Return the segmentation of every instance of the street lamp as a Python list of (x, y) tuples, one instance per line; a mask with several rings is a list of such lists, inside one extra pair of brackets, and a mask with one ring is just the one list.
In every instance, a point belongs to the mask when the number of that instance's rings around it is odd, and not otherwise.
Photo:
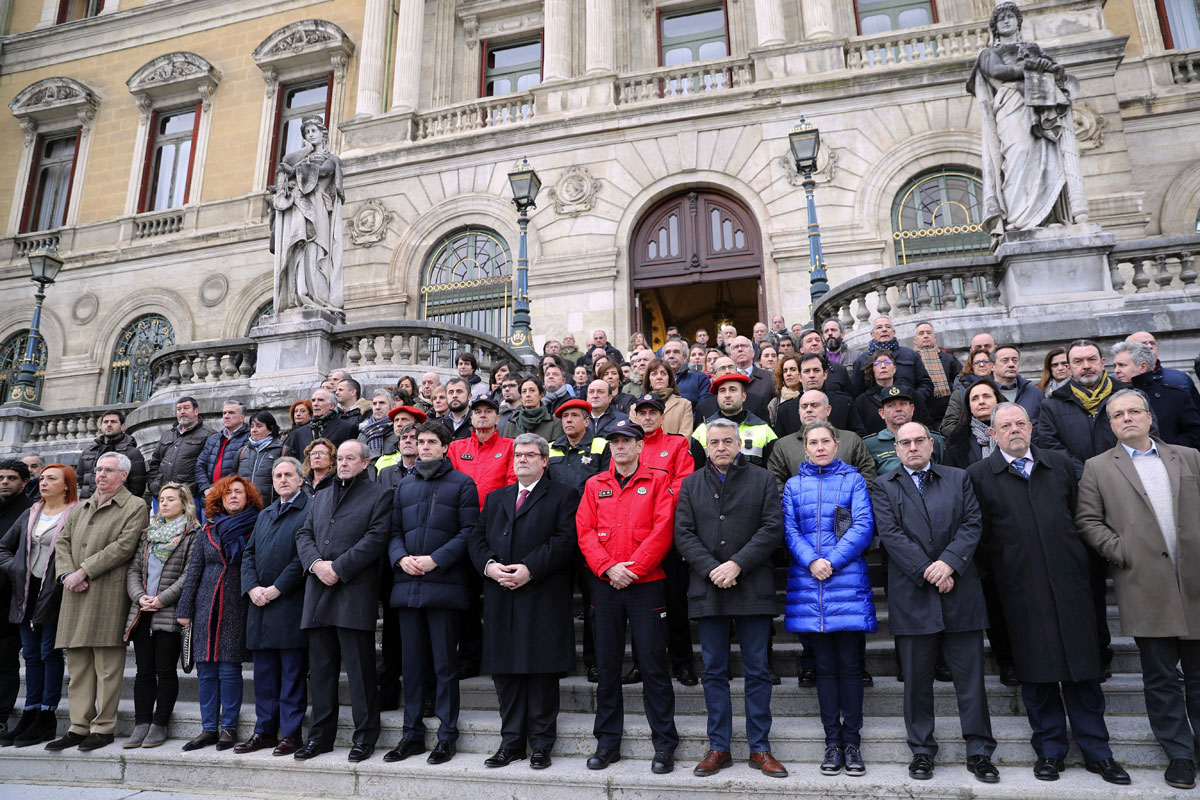
[(800, 121), (788, 134), (790, 145), (797, 170), (803, 177), (803, 187), (806, 194), (808, 217), (808, 232), (810, 248), (810, 291), (814, 328), (816, 327), (815, 310), (821, 298), (829, 291), (814, 197), (815, 182), (813, 177), (816, 167), (820, 144), (820, 130), (802, 117)]
[(36, 385), (37, 377), (37, 346), (40, 335), (39, 329), (40, 315), (45, 296), (46, 286), (53, 284), (64, 263), (53, 247), (44, 247), (31, 251), (28, 256), (31, 278), (37, 285), (34, 314), (27, 338), (26, 351), (15, 383), (10, 393), (9, 399), (13, 404), (32, 409), (40, 409)]
[(513, 202), (519, 213), (518, 221), (520, 232), (519, 253), (513, 317), (510, 335), (510, 342), (515, 352), (525, 360), (531, 361), (537, 358), (531, 342), (531, 322), (528, 293), (528, 275), (527, 234), (530, 209), (536, 208), (535, 201), (542, 182), (524, 157), (520, 164), (507, 174), (514, 198)]

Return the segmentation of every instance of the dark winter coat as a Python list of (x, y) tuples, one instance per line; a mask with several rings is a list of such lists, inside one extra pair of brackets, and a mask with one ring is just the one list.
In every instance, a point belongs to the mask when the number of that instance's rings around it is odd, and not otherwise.
[(241, 561), (244, 553), (232, 561), (226, 559), (211, 520), (196, 537), (192, 555), (188, 564), (187, 576), (176, 610), (177, 618), (191, 619), (194, 658), (196, 662), (216, 662), (237, 663), (248, 661), (250, 656), (246, 647), (246, 607), (249, 602), (241, 590)]
[[(982, 630), (988, 627), (986, 607), (974, 554), (981, 535), (980, 510), (967, 473), (963, 470), (930, 463), (926, 479), (924, 495), (920, 494), (908, 471), (902, 467), (875, 479), (873, 495), (876, 529), (889, 558), (888, 589), (889, 627), (892, 635), (915, 635)], [(943, 594), (923, 577), (925, 570), (935, 561), (941, 560), (953, 569), (954, 588)]]
[[(676, 508), (674, 534), (675, 548), (689, 566), (688, 613), (692, 619), (717, 616), (777, 615), (780, 610), (776, 594), (771, 556), (783, 541), (783, 520), (781, 504), (774, 476), (764, 468), (749, 464), (740, 456), (729, 466), (723, 482), (711, 463), (683, 479)], [(707, 577), (712, 570), (731, 559), (743, 570), (730, 588), (719, 588)]]
[(325, 438), (332, 442), (336, 447), (346, 440), (357, 438), (359, 432), (356, 422), (341, 418), (335, 410), (326, 418), (320, 421), (318, 426), (319, 430), (315, 430), (312, 422), (296, 427), (286, 438), (284, 442), (287, 453), (303, 461), (304, 451), (316, 438)]
[[(217, 463), (218, 453), (221, 459), (221, 477), (227, 477), (237, 473), (239, 453), (249, 440), (249, 426), (245, 423), (226, 438), (224, 430), (212, 433), (206, 441), (196, 462), (194, 480), (201, 496), (214, 484), (213, 476)], [(226, 443), (223, 450), (222, 443)]]
[(473, 568), (482, 575), (489, 560), (505, 564), (523, 564), (530, 570), (531, 581), (516, 590), (506, 589), (487, 577), (483, 583), (483, 670), (492, 674), (564, 674), (575, 668), (575, 639), (572, 599), (573, 561), (577, 548), (575, 512), (579, 502), (579, 491), (565, 484), (555, 483), (544, 474), (517, 512), (515, 507), (520, 485), (513, 483), (490, 493), (467, 541)]
[(237, 473), (252, 483), (261, 495), (264, 505), (273, 502), (277, 497), (273, 487), (272, 472), (275, 461), (283, 455), (283, 444), (281, 440), (273, 436), (256, 446), (249, 441), (239, 451), (237, 459)]
[(247, 601), (246, 645), (249, 650), (307, 648), (307, 635), (300, 629), (304, 600), (305, 578), (297, 551), (296, 534), (304, 523), (310, 506), (315, 502), (302, 492), (298, 492), (282, 513), (279, 499), (261, 511), (243, 555), (241, 574), (241, 589), (244, 595), (256, 587), (276, 587), (281, 595), (263, 607)]
[[(905, 385), (921, 394), (923, 400), (928, 401), (932, 396), (933, 388), (932, 381), (919, 354), (913, 349), (901, 346), (890, 354), (895, 366), (894, 383)], [(855, 392), (859, 394), (869, 391), (864, 376), (865, 364), (870, 353), (865, 350), (855, 359), (852, 375)]]
[(1153, 418), (1157, 425), (1160, 437), (1165, 443), (1200, 449), (1200, 411), (1193, 402), (1190, 392), (1185, 388), (1167, 383), (1161, 370), (1135, 376), (1132, 380), (1133, 386), (1146, 394), (1149, 400)]
[(157, 498), (159, 491), (164, 484), (171, 482), (177, 482), (189, 487), (193, 495), (197, 494), (195, 471), (196, 460), (213, 430), (202, 424), (198, 424), (184, 433), (180, 433), (177, 425), (173, 425), (163, 434), (152, 455), (147, 467), (150, 496)]
[(145, 459), (132, 436), (123, 432), (115, 441), (109, 442), (105, 436), (99, 436), (82, 452), (77, 463), (76, 471), (78, 483), (78, 495), (81, 500), (90, 497), (95, 491), (95, 469), (97, 460), (104, 454), (114, 452), (124, 455), (129, 459), (131, 466), (125, 485), (134, 496), (140, 497), (144, 495), (147, 484), (147, 472)]
[(678, 395), (690, 401), (694, 410), (701, 398), (710, 394), (710, 378), (703, 371), (692, 371), (685, 365), (684, 369), (675, 374)]
[[(426, 478), (416, 471), (397, 485), (393, 503), (388, 557), (396, 575), (390, 601), (392, 608), (438, 608), (464, 610), (468, 604), (468, 588), (472, 580), (466, 542), (476, 524), (480, 511), (477, 491), (473, 480), (464, 473), (454, 470), (449, 459), (445, 457), (432, 478)], [(432, 557), (438, 568), (422, 576), (411, 576), (397, 566), (400, 560), (408, 555)]]
[[(332, 486), (322, 489), (312, 498), (308, 512), (296, 536), (297, 551), (307, 578), (300, 627), (304, 629), (332, 626), (374, 632), (378, 615), (380, 560), (386, 547), (391, 509), (391, 496), (386, 487), (370, 481), (364, 471), (347, 482), (335, 478)], [(317, 560), (329, 560), (340, 580), (332, 586), (326, 586), (311, 570)]]
[(999, 449), (967, 469), (982, 512), (982, 554), (995, 583), (1011, 639), (1017, 677), (1023, 682), (1046, 683), (1099, 679), (1101, 669), (1090, 584), (1088, 555), (1075, 524), (1078, 484), (1069, 455), (1035, 446), (1032, 450), (1034, 464), (1028, 480), (1010, 466)]
[[(174, 633), (182, 630), (177, 620), (176, 608), (184, 587), (197, 535), (201, 533), (200, 525), (194, 525), (183, 533), (178, 544), (163, 566), (156, 596), (164, 607), (151, 613), (150, 631)], [(139, 604), (140, 598), (146, 595), (146, 584), (148, 576), (147, 559), (151, 558), (149, 542), (144, 533), (126, 574), (127, 592), (132, 603), (126, 622), (125, 640), (129, 641), (134, 627), (143, 614)]]
[[(41, 507), (40, 502), (28, 508), (9, 526), (0, 541), (0, 602), (7, 606), (6, 616), (1, 618), (13, 624), (20, 624), (25, 620), (31, 577), (37, 578), (42, 583), (29, 621), (36, 625), (56, 622), (61, 599), (62, 586), (58, 583), (55, 568), (54, 544), (75, 504), (70, 505), (62, 515), (53, 531), (46, 534), (52, 537), (50, 543), (50, 552), (44, 575), (30, 576), (28, 557), (33, 527), (40, 515)], [(4, 590), (5, 584), (11, 587), (11, 593)]]
[[(823, 390), (829, 400), (830, 410), (828, 421), (840, 430), (848, 430), (862, 437), (868, 435), (862, 419), (859, 414), (854, 400), (847, 394), (840, 392)], [(800, 432), (803, 426), (800, 420), (799, 407), (799, 396), (779, 404), (774, 431), (781, 437)]]
[[(1068, 455), (1074, 468), (1077, 482), (1082, 476), (1085, 461), (1116, 446), (1117, 440), (1112, 431), (1107, 412), (1107, 406), (1114, 393), (1129, 386), (1114, 379), (1112, 391), (1099, 405), (1096, 415), (1091, 415), (1073, 393), (1071, 380), (1063, 385), (1043, 401), (1041, 414), (1034, 428), (1034, 445), (1040, 448), (1062, 452)], [(1151, 428), (1154, 435), (1160, 435), (1156, 424)]]

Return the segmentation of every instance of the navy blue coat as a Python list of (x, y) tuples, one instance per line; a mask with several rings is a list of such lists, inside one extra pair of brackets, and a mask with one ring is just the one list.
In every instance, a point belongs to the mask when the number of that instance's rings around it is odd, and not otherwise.
[[(224, 434), (223, 430), (209, 435), (195, 463), (194, 477), (198, 491), (198, 496), (202, 496), (214, 483), (212, 478), (218, 452), (221, 452), (221, 445)], [(249, 426), (245, 423), (232, 434), (221, 456), (221, 477), (237, 474), (239, 453), (249, 440)]]
[(1157, 425), (1161, 439), (1167, 443), (1200, 449), (1200, 411), (1191, 398), (1191, 394), (1186, 388), (1167, 382), (1162, 369), (1134, 376), (1132, 382), (1134, 387), (1144, 392), (1149, 399), (1153, 418)]
[[(895, 384), (902, 384), (920, 393), (926, 403), (931, 399), (933, 391), (932, 381), (919, 354), (915, 350), (901, 346), (890, 354), (896, 369), (894, 380)], [(863, 374), (869, 353), (865, 351), (856, 358), (851, 376), (856, 394), (863, 394), (867, 389)]]
[(699, 404), (699, 400), (710, 393), (710, 379), (707, 374), (702, 371), (692, 371), (686, 368), (675, 374), (678, 394), (691, 402), (693, 409)]
[[(468, 605), (471, 567), (468, 556), (468, 539), (476, 524), (480, 511), (476, 484), (467, 474), (454, 470), (449, 459), (445, 457), (432, 478), (424, 478), (418, 470), (400, 482), (395, 489), (391, 521), (391, 537), (387, 553), (395, 575), (390, 604), (392, 608), (438, 608), (464, 610)], [(408, 555), (432, 557), (438, 568), (422, 576), (410, 576), (396, 565)]]
[(247, 598), (246, 645), (249, 650), (307, 648), (307, 638), (300, 626), (304, 600), (305, 577), (296, 548), (296, 534), (305, 521), (311, 501), (305, 493), (299, 491), (282, 515), (278, 499), (263, 510), (257, 518), (254, 530), (245, 548), (242, 559), (241, 588), (244, 595), (256, 587), (274, 587), (280, 591), (280, 596), (261, 608)]
[[(1107, 412), (1107, 406), (1113, 394), (1120, 389), (1129, 388), (1128, 384), (1112, 379), (1113, 391), (1101, 402), (1095, 415), (1089, 414), (1073, 393), (1071, 380), (1060, 387), (1043, 401), (1042, 410), (1034, 429), (1034, 446), (1066, 453), (1072, 460), (1077, 480), (1082, 478), (1084, 462), (1093, 457), (1109, 450), (1117, 445), (1117, 440), (1112, 431)], [(1152, 428), (1153, 435), (1159, 435), (1159, 430), (1156, 423)]]

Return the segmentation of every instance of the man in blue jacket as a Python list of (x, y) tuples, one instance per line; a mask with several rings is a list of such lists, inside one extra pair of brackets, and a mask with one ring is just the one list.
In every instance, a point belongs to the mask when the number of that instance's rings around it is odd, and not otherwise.
[(223, 477), (236, 474), (238, 454), (241, 449), (249, 440), (249, 427), (245, 422), (245, 406), (241, 401), (229, 400), (224, 403), (222, 411), (222, 430), (210, 435), (197, 459), (195, 469), (195, 479), (199, 497), (203, 497), (211, 486)]

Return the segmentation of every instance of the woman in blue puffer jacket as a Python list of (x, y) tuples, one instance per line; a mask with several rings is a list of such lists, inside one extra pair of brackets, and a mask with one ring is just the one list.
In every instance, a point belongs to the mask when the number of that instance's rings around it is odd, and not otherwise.
[(836, 459), (838, 431), (827, 422), (813, 422), (803, 432), (808, 460), (786, 484), (782, 498), (786, 541), (792, 558), (788, 577), (785, 615), (788, 632), (809, 634), (816, 663), (818, 699), (826, 740), (826, 754), (820, 769), (824, 775), (839, 774), (844, 766), (848, 776), (865, 775), (860, 735), (863, 718), (863, 691), (860, 654), (866, 632), (877, 631), (875, 608), (864, 554), (874, 535), (874, 522), (865, 479), (852, 467)]

